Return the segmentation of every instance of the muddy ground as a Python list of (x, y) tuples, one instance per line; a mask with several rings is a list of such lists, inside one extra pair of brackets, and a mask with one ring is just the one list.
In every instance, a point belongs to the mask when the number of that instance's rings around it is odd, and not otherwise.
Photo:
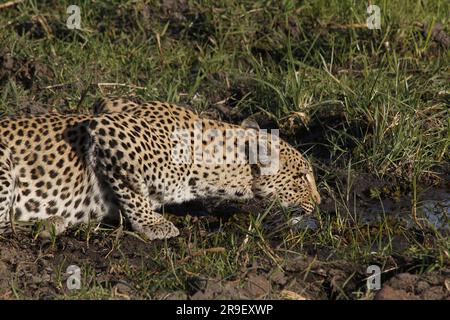
[[(148, 242), (126, 231), (127, 227), (116, 226), (107, 231), (101, 230), (92, 233), (79, 229), (71, 231), (53, 241), (35, 238), (33, 231), (22, 227), (0, 239), (0, 299), (27, 298), (54, 299), (79, 297), (79, 290), (69, 290), (67, 282), (70, 275), (66, 270), (71, 264), (81, 267), (81, 298), (149, 299), (314, 299), (450, 299), (450, 263), (448, 257), (441, 268), (423, 273), (424, 259), (404, 254), (406, 238), (396, 237), (392, 240), (394, 251), (385, 261), (374, 259), (370, 264), (382, 265), (381, 290), (366, 290), (367, 263), (336, 258), (332, 249), (311, 243), (305, 243), (302, 252), (286, 252), (281, 260), (273, 260), (266, 256), (249, 256), (238, 252), (236, 258), (241, 260), (240, 269), (229, 278), (211, 277), (206, 273), (188, 271), (191, 267), (181, 268), (182, 274), (171, 281), (167, 279), (160, 283), (161, 277), (166, 279), (170, 266), (186, 264), (202, 255), (221, 254), (225, 249), (220, 247), (204, 250), (196, 250), (183, 256), (177, 250), (182, 250), (184, 240), (192, 236), (191, 229), (200, 230), (200, 234), (219, 231), (220, 226), (234, 219), (246, 221), (248, 213), (243, 213), (230, 204), (220, 211), (209, 208), (203, 203), (195, 202), (183, 207), (172, 207), (173, 212), (187, 208), (193, 219), (180, 235), (182, 242), (174, 238), (167, 242), (160, 241)], [(274, 237), (265, 249), (273, 252), (280, 248), (281, 242)], [(250, 203), (243, 207), (253, 212), (258, 203)], [(417, 237), (427, 238), (426, 233), (416, 232)]]
[[(69, 275), (64, 272), (69, 265), (88, 266), (92, 267), (84, 285), (89, 286), (99, 286), (110, 293), (110, 297), (122, 299), (140, 299), (144, 298), (165, 299), (262, 299), (266, 298), (283, 299), (330, 299), (349, 297), (352, 291), (360, 289), (365, 286), (365, 268), (345, 261), (329, 263), (308, 255), (291, 259), (279, 267), (271, 265), (267, 260), (265, 264), (248, 265), (232, 280), (206, 278), (195, 275), (188, 277), (185, 290), (170, 291), (163, 289), (157, 289), (150, 292), (143, 292), (135, 278), (128, 276), (121, 267), (125, 259), (128, 264), (127, 268), (139, 270), (144, 264), (156, 278), (161, 270), (152, 258), (152, 253), (165, 247), (160, 243), (146, 243), (126, 234), (122, 240), (120, 251), (112, 248), (111, 239), (107, 236), (97, 235), (92, 238), (88, 247), (85, 241), (70, 236), (60, 237), (55, 248), (31, 240), (29, 236), (21, 234), (0, 241), (0, 299), (12, 299), (19, 297), (46, 299), (55, 299), (64, 296), (69, 297), (73, 292), (67, 289), (66, 282)], [(393, 257), (391, 267), (396, 271), (382, 274), (382, 288), (374, 294), (374, 299), (450, 299), (450, 264), (442, 269), (419, 275), (412, 272), (398, 272), (414, 266), (414, 262), (405, 260), (401, 257)], [(310, 272), (305, 276), (307, 268)], [(345, 290), (341, 289), (345, 283)]]

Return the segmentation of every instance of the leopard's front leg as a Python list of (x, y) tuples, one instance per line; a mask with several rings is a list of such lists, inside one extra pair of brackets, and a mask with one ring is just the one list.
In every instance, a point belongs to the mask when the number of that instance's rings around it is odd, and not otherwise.
[(114, 168), (107, 170), (111, 166), (101, 166), (105, 179), (109, 182), (119, 201), (119, 205), (122, 212), (131, 223), (133, 229), (144, 234), (149, 240), (160, 239), (165, 239), (175, 237), (179, 235), (179, 231), (170, 221), (166, 220), (163, 216), (152, 209), (152, 204), (145, 194), (145, 191), (140, 188), (133, 182), (131, 177), (123, 172), (120, 168)]
[(133, 181), (132, 176), (125, 174), (122, 169), (114, 167), (108, 171), (106, 168), (112, 168), (109, 166), (102, 166), (104, 176), (110, 184), (118, 199), (120, 208), (122, 212), (130, 222), (134, 230), (144, 234), (149, 240), (160, 239), (165, 239), (175, 237), (179, 235), (179, 231), (170, 221), (166, 220), (163, 216), (152, 209), (152, 204), (145, 194), (145, 190)]
[[(119, 201), (119, 206), (122, 212), (130, 222), (134, 230), (144, 234), (151, 240), (172, 238), (179, 235), (179, 231), (171, 222), (167, 220), (160, 214), (154, 211), (143, 178), (143, 173), (139, 167), (142, 162), (135, 158), (133, 159), (129, 156), (136, 150), (131, 144), (128, 150), (124, 149), (121, 144), (112, 142), (117, 137), (106, 134), (107, 130), (103, 128), (95, 128), (99, 130), (90, 130), (91, 138), (90, 161), (96, 170), (111, 187)], [(131, 141), (125, 136), (122, 141), (126, 142)], [(124, 135), (129, 133), (122, 131)], [(110, 147), (115, 144), (115, 148)]]

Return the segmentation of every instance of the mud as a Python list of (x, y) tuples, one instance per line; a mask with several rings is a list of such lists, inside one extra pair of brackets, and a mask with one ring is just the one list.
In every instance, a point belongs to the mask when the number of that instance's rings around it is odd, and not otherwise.
[[(129, 276), (121, 267), (126, 260), (126, 268), (133, 270), (141, 270), (144, 265), (148, 276), (156, 277), (162, 271), (155, 258), (155, 252), (162, 249), (164, 245), (160, 243), (146, 243), (131, 236), (126, 235), (121, 238), (120, 248), (114, 248), (112, 238), (106, 235), (96, 234), (88, 244), (83, 240), (77, 239), (73, 235), (61, 237), (54, 247), (34, 241), (25, 233), (0, 240), (0, 298), (9, 299), (20, 297), (46, 299), (52, 299), (71, 294), (66, 285), (68, 275), (65, 271), (69, 265), (76, 265), (85, 268), (89, 266), (92, 270), (84, 281), (87, 287), (99, 286), (111, 291), (112, 296), (118, 298), (196, 299), (250, 299), (281, 298), (285, 295), (291, 293), (291, 297), (309, 299), (343, 298), (340, 288), (351, 274), (359, 271), (345, 262), (328, 265), (317, 260), (313, 257), (294, 257), (280, 268), (267, 261), (255, 261), (242, 269), (233, 279), (208, 278), (200, 274), (192, 274), (187, 277), (183, 290), (175, 290), (159, 289), (146, 291), (141, 289), (138, 279)], [(363, 284), (361, 272), (345, 290), (350, 292)], [(310, 272), (305, 275), (307, 268)]]
[(450, 300), (450, 269), (445, 269), (438, 272), (432, 272), (425, 275), (416, 275), (408, 273), (402, 273), (397, 275), (385, 283), (382, 289), (376, 294), (375, 299), (382, 300), (444, 300)]
[[(9, 234), (0, 239), (0, 299), (26, 298), (45, 299), (56, 299), (74, 296), (74, 292), (68, 289), (66, 282), (69, 276), (66, 272), (69, 265), (78, 265), (83, 271), (82, 276), (83, 286), (87, 289), (104, 290), (109, 298), (124, 299), (324, 299), (352, 299), (356, 298), (379, 299), (450, 299), (450, 263), (438, 270), (423, 273), (423, 260), (404, 256), (401, 242), (408, 240), (396, 238), (391, 240), (398, 246), (399, 255), (394, 254), (382, 270), (389, 270), (382, 274), (380, 291), (368, 292), (366, 288), (366, 268), (368, 264), (381, 264), (376, 259), (371, 262), (346, 261), (333, 258), (333, 253), (328, 248), (306, 243), (301, 254), (287, 253), (282, 261), (275, 262), (266, 257), (247, 257), (240, 270), (230, 278), (210, 277), (205, 273), (185, 272), (179, 283), (172, 287), (158, 284), (169, 267), (160, 261), (168, 246), (180, 263), (187, 260), (176, 255), (180, 247), (178, 240), (172, 239), (167, 244), (158, 241), (149, 243), (119, 229), (115, 231), (87, 233), (82, 230), (74, 230), (58, 238), (54, 243), (33, 238), (29, 230), (19, 230), (17, 234)], [(185, 207), (193, 217), (191, 222), (194, 229), (203, 229), (202, 234), (217, 231), (219, 226), (231, 220), (245, 218), (247, 214), (232, 206), (226, 206), (220, 210), (206, 207), (201, 203), (192, 203)], [(271, 249), (283, 245), (274, 238), (270, 243)], [(183, 230), (181, 237), (189, 238), (190, 230)]]

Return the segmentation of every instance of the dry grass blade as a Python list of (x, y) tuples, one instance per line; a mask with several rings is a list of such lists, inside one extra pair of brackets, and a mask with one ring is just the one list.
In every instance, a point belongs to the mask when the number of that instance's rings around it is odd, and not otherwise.
[(1, 4), (0, 5), (0, 10), (2, 10), (16, 5), (24, 2), (24, 0), (16, 0), (12, 1), (9, 1), (5, 3)]
[(282, 299), (291, 300), (311, 300), (295, 292), (288, 290), (283, 290), (280, 292), (280, 296)]

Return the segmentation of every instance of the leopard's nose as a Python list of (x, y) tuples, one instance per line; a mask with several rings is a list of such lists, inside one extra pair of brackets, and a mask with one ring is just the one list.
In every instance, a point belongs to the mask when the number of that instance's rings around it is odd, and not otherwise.
[(315, 180), (312, 174), (307, 174), (306, 177), (310, 187), (310, 192), (312, 200), (318, 205), (320, 204), (321, 200), (320, 194), (318, 193), (316, 185)]
[(320, 197), (320, 195), (317, 191), (316, 193), (313, 197), (314, 201), (318, 206), (322, 200)]
[(315, 190), (312, 193), (312, 198), (316, 205), (319, 205), (321, 202), (321, 198), (319, 193)]

